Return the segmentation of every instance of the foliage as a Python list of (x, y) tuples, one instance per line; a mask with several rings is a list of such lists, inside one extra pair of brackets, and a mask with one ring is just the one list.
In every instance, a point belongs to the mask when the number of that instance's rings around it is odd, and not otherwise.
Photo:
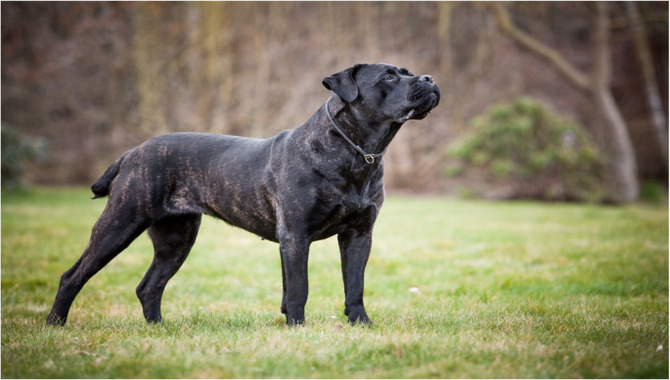
[(22, 135), (17, 128), (8, 124), (3, 122), (1, 128), (1, 168), (2, 188), (7, 189), (11, 189), (19, 187), (25, 184), (23, 180), (23, 164), (27, 161), (37, 158), (43, 155), (44, 149), (44, 142), (39, 140), (29, 139)]
[(459, 160), (458, 164), (449, 170), (451, 175), (459, 175), (469, 170), (475, 169), (484, 176), (485, 180), (496, 186), (505, 188), (503, 197), (514, 198), (527, 198), (549, 200), (599, 200), (603, 193), (602, 183), (604, 172), (603, 159), (597, 148), (580, 126), (558, 116), (546, 106), (533, 99), (522, 97), (508, 104), (501, 104), (491, 107), (485, 114), (473, 119), (472, 133), (450, 147), (449, 154)]
[[(601, 136), (609, 136), (607, 124), (598, 122), (599, 112), (592, 96), (567, 82), (556, 69), (516, 43), (500, 30), (492, 12), (495, 7), (486, 2), (135, 2), (2, 2), (2, 118), (49, 140), (48, 159), (30, 167), (30, 175), (44, 184), (88, 184), (96, 180), (117, 156), (148, 138), (167, 132), (194, 131), (265, 137), (304, 123), (326, 100), (330, 94), (321, 84), (322, 78), (357, 63), (392, 62), (419, 74), (431, 74), (443, 93), (441, 103), (425, 120), (408, 122), (388, 150), (385, 178), (388, 187), (432, 193), (446, 188), (452, 183), (439, 175), (445, 161), (444, 147), (460, 135), (465, 124), (497, 99), (513, 99), (527, 88), (576, 116)], [(645, 91), (638, 63), (624, 4), (611, 4), (610, 15), (617, 26), (611, 36), (612, 89), (638, 149), (644, 149), (648, 154), (638, 155), (640, 172), (667, 183), (667, 163), (656, 152), (656, 134), (649, 127)], [(584, 70), (597, 66), (593, 59), (595, 6), (589, 2), (515, 2), (505, 5), (513, 21), (534, 38), (559, 48), (556, 55)], [(638, 2), (642, 22), (647, 26), (658, 78), (667, 78), (668, 2)]]
[(150, 239), (141, 237), (90, 281), (74, 303), (67, 327), (50, 329), (44, 326), (61, 274), (74, 263), (86, 245), (90, 229), (106, 202), (88, 200), (88, 190), (51, 188), (2, 196), (2, 378), (537, 378), (668, 378), (668, 209), (645, 206), (611, 207), (520, 202), (485, 202), (390, 197), (379, 218), (366, 278), (366, 305), (377, 327), (370, 329), (349, 326), (342, 314), (343, 291), (336, 240), (331, 239), (313, 244), (310, 259), (310, 296), (307, 306), (307, 325), (288, 329), (278, 308), (281, 301), (281, 269), (276, 245), (206, 217), (198, 241), (182, 269), (168, 285), (164, 299), (164, 323), (147, 326), (133, 290), (153, 259)]
[(659, 205), (667, 205), (668, 201), (668, 190), (666, 186), (660, 183), (653, 181), (646, 180), (648, 181), (643, 181), (640, 196), (640, 200), (646, 202)]

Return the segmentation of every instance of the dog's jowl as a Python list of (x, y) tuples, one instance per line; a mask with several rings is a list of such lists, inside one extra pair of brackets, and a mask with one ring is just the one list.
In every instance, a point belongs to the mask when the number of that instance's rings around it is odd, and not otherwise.
[(411, 119), (423, 119), (440, 101), (440, 92), (430, 75), (415, 76), (403, 68), (386, 64), (361, 64), (327, 77), (321, 83), (334, 94), (304, 124), (265, 140), (201, 133), (174, 133), (153, 138), (121, 155), (91, 187), (96, 198), (109, 196), (106, 207), (94, 226), (90, 240), (80, 259), (62, 276), (53, 307), (47, 319), (47, 324), (64, 324), (73, 301), (86, 282), (147, 229), (155, 249), (154, 260), (136, 290), (148, 322), (161, 322), (161, 299), (166, 284), (182, 265), (196, 239), (202, 214), (210, 215), (279, 244), (283, 279), (283, 296), (281, 310), (290, 325), (302, 323), (308, 294), (308, 253), (311, 242), (336, 235), (340, 247), (345, 296), (345, 313), (351, 323), (371, 324), (363, 304), (364, 274), (371, 247), (373, 227), (384, 198), (383, 178), (383, 154), (403, 123)]

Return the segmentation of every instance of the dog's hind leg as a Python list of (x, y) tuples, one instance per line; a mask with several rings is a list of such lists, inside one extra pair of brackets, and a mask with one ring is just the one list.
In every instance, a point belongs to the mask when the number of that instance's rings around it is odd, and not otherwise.
[(127, 218), (119, 218), (125, 214), (121, 211), (129, 211), (128, 207), (119, 207), (118, 203), (110, 201), (93, 228), (90, 240), (80, 259), (66, 272), (62, 275), (53, 307), (47, 319), (47, 325), (61, 325), (65, 324), (72, 303), (79, 292), (88, 280), (120, 253), (148, 227), (151, 223), (150, 219), (137, 217)]
[(160, 322), (162, 318), (160, 309), (163, 292), (167, 283), (177, 272), (187, 257), (196, 239), (201, 221), (201, 214), (191, 214), (166, 217), (160, 220), (150, 227), (148, 231), (153, 243), (155, 252), (153, 262), (136, 290), (137, 295), (141, 302), (145, 318), (149, 322)]

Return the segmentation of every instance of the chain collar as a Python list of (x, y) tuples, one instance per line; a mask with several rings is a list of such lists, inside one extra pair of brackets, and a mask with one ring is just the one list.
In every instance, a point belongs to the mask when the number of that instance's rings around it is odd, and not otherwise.
[(331, 114), (329, 107), (329, 103), (332, 97), (327, 100), (325, 105), (326, 113), (330, 121), (337, 132), (357, 151), (364, 157), (366, 163), (370, 164), (374, 164), (378, 159), (382, 158), (385, 152), (374, 154), (368, 153), (366, 152), (352, 141), (344, 132), (340, 127)]

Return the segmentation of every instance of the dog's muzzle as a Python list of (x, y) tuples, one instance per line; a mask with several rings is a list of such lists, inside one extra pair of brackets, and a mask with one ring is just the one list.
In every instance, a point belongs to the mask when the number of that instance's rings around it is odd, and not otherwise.
[(428, 75), (423, 75), (417, 78), (416, 82), (412, 85), (411, 90), (408, 96), (408, 100), (409, 106), (400, 112), (395, 117), (396, 121), (401, 122), (401, 123), (411, 119), (419, 120), (425, 118), (433, 108), (437, 106), (439, 103), (441, 95), (440, 90), (434, 82), (432, 76)]

